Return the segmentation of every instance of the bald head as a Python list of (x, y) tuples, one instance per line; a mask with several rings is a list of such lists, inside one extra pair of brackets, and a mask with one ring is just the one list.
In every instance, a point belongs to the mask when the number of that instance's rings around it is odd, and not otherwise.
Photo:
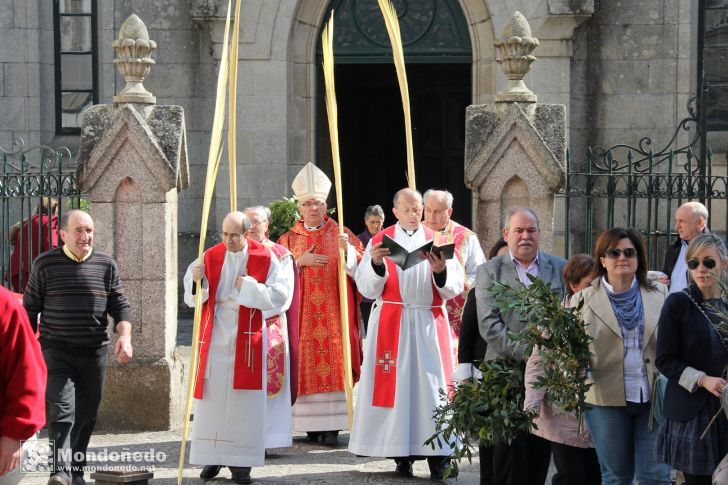
[(94, 237), (94, 224), (90, 215), (84, 211), (78, 210), (72, 210), (63, 214), (61, 221), (60, 235), (66, 247), (79, 259), (84, 258), (91, 250)]
[(408, 188), (404, 188), (397, 191), (394, 196), (393, 201), (393, 205), (396, 207), (400, 198), (403, 197), (411, 198), (415, 198), (422, 202), (422, 196), (418, 190)]
[(82, 210), (78, 209), (74, 209), (66, 212), (62, 215), (60, 223), (60, 227), (68, 231), (69, 223), (79, 218), (89, 221), (93, 224), (91, 217), (88, 213)]
[(408, 230), (414, 230), (418, 229), (422, 215), (423, 209), (422, 195), (414, 189), (405, 188), (398, 191), (393, 198), (394, 205), (393, 212), (401, 227)]
[(680, 238), (685, 241), (690, 241), (705, 229), (708, 219), (708, 210), (702, 203), (691, 201), (683, 204), (675, 211), (675, 228)]
[(244, 249), (246, 245), (247, 232), (250, 228), (250, 220), (243, 212), (238, 211), (229, 213), (223, 220), (221, 235), (227, 250), (231, 252), (238, 252)]

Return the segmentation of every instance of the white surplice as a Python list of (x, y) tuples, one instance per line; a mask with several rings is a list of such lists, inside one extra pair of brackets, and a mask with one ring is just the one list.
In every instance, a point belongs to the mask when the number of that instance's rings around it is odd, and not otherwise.
[[(233, 381), (239, 305), (279, 314), (288, 299), (287, 287), (276, 256), (271, 251), (271, 262), (265, 284), (258, 283), (251, 276), (245, 276), (240, 291), (234, 286), (238, 275), (247, 275), (248, 246), (244, 250), (236, 253), (226, 252), (220, 276), (214, 311), (214, 321), (206, 368), (200, 370), (204, 375), (204, 390), (202, 399), (195, 399), (194, 418), (191, 435), (190, 464), (248, 467), (264, 465), (267, 396), (266, 391), (266, 351), (257, 357), (263, 377), (262, 390), (243, 390), (233, 389)], [(184, 278), (186, 304), (194, 307), (194, 297), (192, 293), (192, 269), (197, 263), (197, 259), (188, 268)], [(203, 302), (208, 298), (208, 282), (203, 279)], [(266, 331), (263, 331), (263, 349), (267, 348)]]
[(483, 252), (476, 234), (474, 233), (464, 239), (461, 246), (461, 254), (462, 254), (465, 273), (467, 280), (468, 287), (472, 289), (475, 285), (478, 266), (487, 261)]
[[(436, 326), (430, 308), (433, 298), (433, 277), (429, 262), (424, 261), (405, 271), (396, 267), (401, 297), (403, 304), (396, 369), (396, 390), (393, 408), (372, 406), (377, 338), (383, 291), (388, 272), (382, 278), (373, 271), (369, 250), (371, 241), (356, 271), (357, 288), (363, 296), (375, 300), (368, 324), (369, 335), (365, 341), (363, 363), (351, 436), (348, 449), (352, 453), (363, 456), (399, 457), (414, 455), (426, 456), (449, 455), (452, 451), (449, 447), (433, 449), (423, 444), (435, 431), (433, 412), (436, 406), (444, 404), (438, 389), (446, 389), (446, 379), (441, 357)], [(462, 293), (464, 286), (464, 272), (459, 262), (454, 258), (446, 261), (447, 275), (445, 285), (437, 290), (443, 301)], [(394, 240), (408, 250), (412, 250), (427, 242), (422, 225), (410, 238), (397, 223)]]
[(279, 314), (272, 310), (263, 311), (264, 320), (270, 317), (280, 314), (280, 327), (286, 351), (284, 361), (286, 381), (278, 394), (267, 399), (267, 426), (265, 440), (265, 448), (276, 448), (292, 446), (292, 423), (290, 375), (290, 351), (286, 312), (289, 308), (293, 297), (295, 279), (292, 255), (288, 254), (280, 261), (280, 280), (284, 282), (288, 296)]

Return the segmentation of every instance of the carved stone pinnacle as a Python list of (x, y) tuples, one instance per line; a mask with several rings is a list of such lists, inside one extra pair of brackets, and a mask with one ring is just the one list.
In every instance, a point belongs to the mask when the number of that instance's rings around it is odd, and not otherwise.
[(144, 87), (142, 83), (155, 61), (151, 57), (151, 53), (158, 47), (154, 41), (150, 40), (146, 26), (136, 14), (132, 14), (125, 20), (120, 29), (118, 38), (111, 44), (118, 57), (113, 61), (126, 83), (125, 87), (113, 98), (113, 103), (133, 103), (156, 104), (156, 98), (148, 91)]
[(506, 89), (495, 96), (495, 102), (510, 102), (533, 103), (537, 102), (537, 96), (525, 86), (523, 79), (530, 69), (530, 65), (537, 59), (531, 54), (539, 43), (538, 39), (531, 37), (530, 27), (526, 19), (520, 12), (516, 11), (506, 24), (499, 39), (494, 44), (498, 50), (501, 58), (497, 60), (508, 79), (508, 84)]

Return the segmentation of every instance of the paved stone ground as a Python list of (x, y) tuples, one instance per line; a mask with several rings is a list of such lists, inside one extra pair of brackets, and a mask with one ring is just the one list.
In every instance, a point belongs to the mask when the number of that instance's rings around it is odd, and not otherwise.
[[(426, 461), (417, 461), (414, 466), (415, 477), (408, 479), (402, 478), (395, 474), (393, 460), (357, 457), (347, 452), (349, 433), (342, 433), (339, 438), (339, 446), (334, 448), (309, 442), (304, 434), (295, 434), (293, 447), (270, 450), (265, 467), (255, 467), (252, 472), (253, 483), (344, 484), (370, 483), (375, 484), (418, 484), (432, 483)], [(153, 484), (172, 485), (177, 484), (181, 432), (177, 431), (113, 434), (95, 434), (91, 440), (89, 452), (148, 452), (152, 450), (164, 453), (165, 460), (155, 465)], [(479, 460), (476, 452), (470, 465), (466, 460), (460, 464), (460, 473), (456, 482), (453, 478), (447, 482), (467, 485), (479, 483)], [(178, 351), (185, 361), (189, 360), (189, 345), (191, 338), (191, 318), (181, 318), (178, 333)], [(198, 478), (201, 467), (185, 465), (183, 484), (202, 484), (203, 480)], [(47, 480), (46, 476), (27, 475), (19, 485), (43, 485)], [(224, 469), (218, 478), (206, 483), (221, 484), (232, 483), (229, 470)]]
[[(270, 450), (265, 466), (253, 468), (252, 473), (254, 483), (342, 484), (356, 483), (387, 484), (417, 484), (432, 483), (426, 461), (416, 462), (414, 468), (415, 477), (411, 479), (401, 478), (395, 474), (393, 461), (379, 458), (359, 458), (346, 451), (349, 435), (342, 434), (337, 448), (309, 443), (305, 435), (296, 434), (293, 447)], [(109, 452), (136, 451), (146, 452), (153, 449), (155, 453), (162, 452), (167, 456), (164, 462), (155, 464), (154, 485), (176, 485), (181, 433), (177, 432), (152, 432), (150, 433), (93, 435), (89, 451), (100, 452), (105, 449)], [(476, 456), (472, 464), (462, 463), (457, 484), (479, 484), (478, 464)], [(201, 484), (206, 482), (198, 478), (201, 467), (185, 465), (183, 484)], [(20, 485), (43, 485), (47, 477), (37, 475), (24, 478)], [(223, 469), (219, 477), (205, 483), (218, 484), (232, 483), (229, 470)], [(453, 479), (448, 482), (456, 483)]]

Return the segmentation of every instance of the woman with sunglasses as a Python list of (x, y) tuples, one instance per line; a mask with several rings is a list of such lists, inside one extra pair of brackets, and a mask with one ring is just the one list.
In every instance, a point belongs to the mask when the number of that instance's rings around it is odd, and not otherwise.
[[(692, 239), (686, 253), (689, 278), (688, 288), (669, 296), (660, 316), (657, 349), (657, 367), (668, 379), (663, 410), (665, 418), (658, 431), (657, 450), (658, 457), (684, 473), (686, 485), (711, 484), (711, 475), (720, 461), (728, 452), (728, 421), (720, 406), (720, 394), (726, 384), (723, 373), (728, 361), (728, 335), (722, 334), (717, 327), (721, 321), (715, 311), (726, 312), (726, 306), (722, 300), (720, 282), (724, 281), (724, 272), (728, 263), (728, 252), (722, 240), (714, 234), (706, 233)], [(717, 419), (709, 426), (710, 420), (717, 414)], [(700, 438), (707, 427), (704, 439)]]
[(655, 433), (648, 429), (652, 384), (655, 372), (657, 321), (668, 291), (664, 285), (651, 283), (647, 278), (647, 263), (645, 246), (642, 237), (633, 229), (614, 228), (600, 234), (595, 244), (594, 257), (596, 261), (595, 277), (589, 287), (576, 294), (572, 300), (572, 308), (582, 304), (581, 313), (591, 337), (592, 367), (588, 380), (592, 384), (585, 398), (590, 407), (584, 415), (599, 459), (603, 485), (631, 485), (635, 478), (642, 484), (670, 484), (670, 466), (655, 460)]

